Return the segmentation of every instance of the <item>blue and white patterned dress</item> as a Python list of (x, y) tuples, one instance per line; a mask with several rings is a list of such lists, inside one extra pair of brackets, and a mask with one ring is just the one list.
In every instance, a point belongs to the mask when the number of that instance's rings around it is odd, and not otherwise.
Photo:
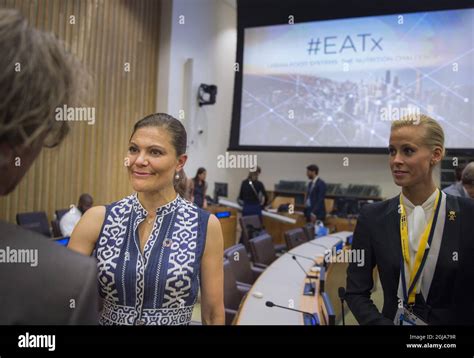
[(98, 277), (100, 293), (105, 301), (99, 322), (104, 325), (120, 324), (127, 325), (173, 325), (186, 324), (190, 322), (194, 305), (196, 301), (200, 284), (200, 269), (202, 256), (204, 251), (209, 213), (178, 196), (172, 201), (158, 208), (155, 223), (142, 255), (138, 235), (138, 226), (148, 215), (135, 194), (107, 206), (104, 223), (93, 254), (98, 259)]

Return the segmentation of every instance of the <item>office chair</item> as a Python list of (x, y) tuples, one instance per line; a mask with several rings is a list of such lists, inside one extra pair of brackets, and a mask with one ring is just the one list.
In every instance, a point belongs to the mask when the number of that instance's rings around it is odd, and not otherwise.
[[(245, 247), (248, 253), (252, 254), (250, 247), (249, 241), (253, 238), (262, 234), (266, 233), (263, 227), (262, 221), (258, 215), (252, 215), (250, 216), (239, 217), (239, 221), (241, 226), (242, 232), (241, 240)], [(287, 250), (286, 245), (282, 244), (274, 244), (275, 251), (279, 253), (283, 252)]]
[(264, 270), (260, 268), (253, 266), (248, 256), (247, 252), (245, 248), (242, 244), (238, 244), (229, 248), (224, 251), (224, 256), (229, 262), (236, 280), (237, 284), (243, 286), (250, 288), (258, 277)]
[(47, 216), (45, 212), (29, 212), (25, 213), (20, 213), (16, 215), (16, 220), (18, 225), (23, 228), (29, 230), (34, 231), (40, 234), (50, 238), (51, 234), (50, 229), (48, 224), (48, 220)]
[(254, 238), (249, 241), (253, 260), (255, 266), (266, 269), (277, 257), (271, 236), (267, 234), (263, 234)]
[(316, 235), (315, 234), (315, 225), (312, 223), (307, 223), (303, 228), (305, 234), (307, 238), (307, 241), (311, 241), (311, 240), (315, 239)]
[(241, 301), (245, 295), (248, 290), (244, 290), (238, 286), (229, 261), (225, 259), (224, 262), (224, 297), (225, 317), (225, 321), (226, 325), (231, 325), (237, 313)]
[(300, 245), (303, 243), (308, 241), (305, 233), (303, 229), (301, 228), (297, 228), (286, 231), (284, 234), (285, 239), (288, 250), (292, 250), (291, 249)]
[(67, 209), (59, 209), (55, 211), (56, 219), (59, 223), (61, 219), (70, 209), (69, 208)]

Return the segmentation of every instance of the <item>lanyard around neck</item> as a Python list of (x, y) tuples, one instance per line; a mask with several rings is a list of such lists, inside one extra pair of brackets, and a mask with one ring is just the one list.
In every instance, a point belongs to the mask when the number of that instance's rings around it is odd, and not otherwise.
[[(433, 213), (428, 224), (423, 233), (420, 240), (413, 267), (411, 266), (409, 249), (408, 226), (406, 212), (403, 204), (402, 195), (400, 195), (400, 231), (402, 251), (403, 259), (401, 263), (401, 274), (404, 297), (405, 302), (411, 305), (415, 303), (416, 290), (415, 289), (416, 284), (421, 274), (428, 255), (427, 244), (431, 245), (438, 216), (438, 214), (441, 202), (441, 191), (438, 190), (438, 194), (435, 201)], [(409, 288), (407, 292), (407, 286), (405, 280), (405, 268), (404, 263), (406, 263), (410, 272)]]

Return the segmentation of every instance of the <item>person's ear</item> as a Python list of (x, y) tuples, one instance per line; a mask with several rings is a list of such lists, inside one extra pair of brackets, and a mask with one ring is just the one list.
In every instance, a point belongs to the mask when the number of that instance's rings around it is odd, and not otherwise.
[(437, 146), (437, 147), (434, 148), (432, 153), (431, 164), (433, 166), (440, 162), (441, 161), (443, 156), (443, 152), (442, 148)]
[(178, 172), (183, 169), (184, 166), (188, 158), (188, 155), (186, 154), (182, 154), (178, 159), (178, 164), (176, 168), (176, 172)]

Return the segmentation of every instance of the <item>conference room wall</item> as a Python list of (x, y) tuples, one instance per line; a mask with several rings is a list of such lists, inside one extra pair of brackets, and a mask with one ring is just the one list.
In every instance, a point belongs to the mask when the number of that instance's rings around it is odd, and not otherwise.
[[(224, 154), (229, 143), (230, 119), (233, 97), (234, 69), (236, 41), (236, 15), (235, 2), (225, 0), (163, 0), (162, 5), (161, 33), (160, 48), (157, 111), (167, 112), (178, 118), (182, 119), (188, 132), (188, 153), (189, 157), (185, 170), (188, 176), (194, 176), (198, 168), (202, 166), (207, 167), (209, 186), (208, 193), (212, 196), (214, 181), (229, 183), (230, 197), (235, 198), (235, 184), (241, 177), (246, 175), (246, 169), (217, 168), (217, 157)], [(216, 105), (199, 107), (196, 100), (198, 88), (201, 83), (218, 85), (217, 101)], [(185, 64), (188, 59), (193, 60), (190, 106), (186, 108), (186, 88), (189, 84), (185, 75)], [(181, 110), (185, 111), (183, 119), (180, 115)], [(197, 134), (201, 128), (203, 134)], [(166, 22), (171, 18), (171, 24)], [(185, 21), (180, 25), (180, 19)]]
[[(186, 166), (186, 172), (190, 175), (194, 175), (198, 167), (203, 166), (208, 169), (209, 193), (213, 192), (213, 182), (227, 182), (229, 186), (229, 198), (233, 199), (237, 197), (241, 182), (248, 173), (247, 169), (218, 168), (217, 156), (225, 154), (229, 141), (233, 95), (236, 40), (236, 8), (232, 1), (212, 0), (168, 0), (169, 16), (173, 19), (166, 29), (162, 19), (162, 43), (164, 48), (160, 49), (160, 73), (165, 73), (168, 77), (159, 79), (160, 97), (157, 108), (177, 116), (185, 104), (184, 91), (186, 84), (184, 76), (184, 66), (187, 58), (192, 58), (194, 62), (192, 84), (193, 94), (197, 94), (199, 83), (214, 84), (218, 85), (217, 104), (198, 108), (194, 97), (192, 111), (184, 120), (190, 133), (189, 160)], [(311, 163), (317, 163), (321, 171), (321, 177), (331, 183), (380, 185), (383, 196), (388, 198), (397, 194), (400, 190), (393, 183), (388, 165), (388, 155), (348, 154), (243, 152), (234, 152), (230, 154), (257, 154), (258, 165), (262, 167), (261, 179), (270, 191), (280, 179), (291, 180), (306, 180), (306, 166)], [(205, 132), (201, 135), (195, 134), (198, 128), (203, 128)], [(439, 182), (439, 169), (434, 172), (435, 179)], [(180, 15), (184, 16), (185, 24), (179, 24)], [(348, 166), (344, 166), (344, 157), (348, 158)], [(164, 94), (161, 89), (169, 92)]]
[[(124, 0), (120, 1), (90, 0), (73, 1), (69, 0), (0, 0), (0, 7), (18, 8), (35, 27), (55, 33), (83, 63), (92, 76), (95, 89), (92, 102), (87, 105), (95, 108), (95, 125), (90, 125), (86, 122), (71, 122), (71, 133), (57, 149), (44, 149), (24, 179), (12, 194), (0, 199), (0, 218), (14, 223), (17, 212), (36, 211), (46, 211), (52, 220), (54, 210), (75, 204), (80, 193), (87, 192), (93, 196), (96, 204), (104, 204), (117, 200), (131, 192), (124, 164), (128, 140), (134, 123), (143, 116), (154, 111), (156, 107), (157, 69), (159, 42), (159, 2), (154, 0)], [(71, 15), (75, 15), (75, 24), (70, 24)], [(125, 62), (130, 64), (130, 71), (126, 72)]]

